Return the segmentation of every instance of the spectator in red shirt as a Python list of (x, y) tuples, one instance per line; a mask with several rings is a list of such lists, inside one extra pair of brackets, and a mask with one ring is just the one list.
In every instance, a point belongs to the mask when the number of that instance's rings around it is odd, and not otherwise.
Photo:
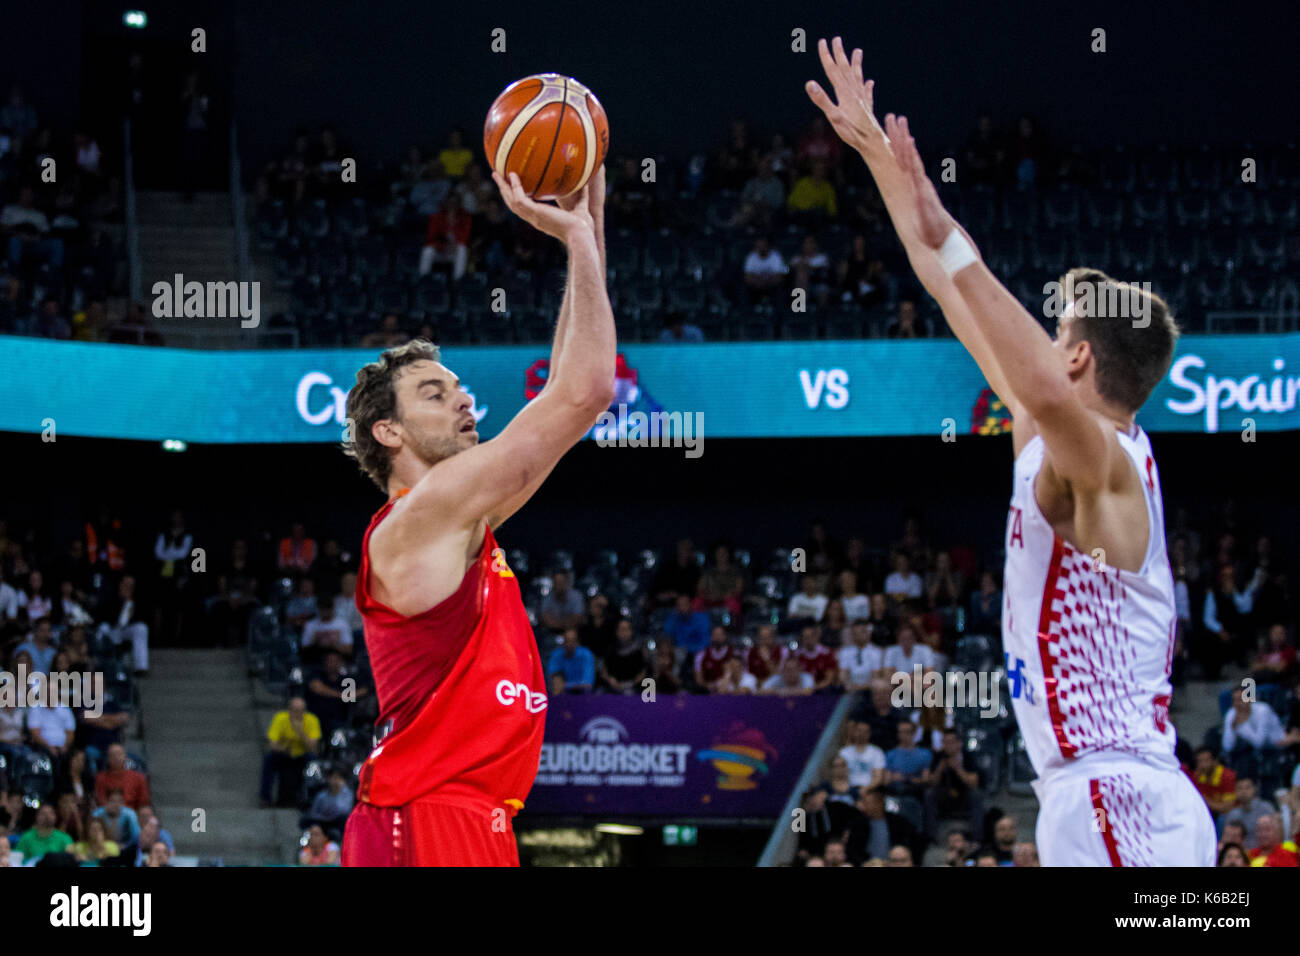
[(813, 121), (809, 131), (801, 140), (798, 149), (798, 157), (803, 164), (809, 164), (815, 160), (824, 160), (832, 173), (832, 178), (838, 178), (838, 170), (841, 153), (841, 144), (839, 139), (831, 130), (823, 116), (816, 116)]
[(1236, 806), (1236, 776), (1234, 771), (1224, 766), (1218, 759), (1212, 749), (1200, 746), (1195, 753), (1195, 770), (1189, 775), (1214, 815), (1225, 813)]
[(1297, 675), (1297, 650), (1289, 643), (1286, 625), (1282, 623), (1275, 623), (1269, 629), (1268, 644), (1265, 650), (1257, 655), (1252, 665), (1253, 675), (1257, 683), (1275, 683), (1291, 686), (1295, 682)]
[(1272, 867), (1300, 867), (1300, 859), (1297, 855), (1297, 845), (1291, 841), (1282, 842), (1283, 831), (1279, 816), (1275, 814), (1264, 814), (1258, 820), (1256, 825), (1258, 844), (1256, 848), (1248, 851), (1251, 866)]
[(466, 271), (472, 218), (462, 208), (460, 199), (454, 192), (447, 196), (440, 211), (432, 215), (429, 220), (425, 245), (422, 249), (419, 266), (419, 274), (424, 275), (430, 272), (435, 261), (452, 263), (454, 280), (459, 280)]
[(716, 625), (712, 628), (709, 647), (697, 653), (695, 660), (696, 681), (702, 687), (712, 691), (716, 683), (724, 676), (727, 662), (733, 655), (726, 630), (720, 625)]
[(834, 653), (821, 643), (821, 627), (813, 622), (804, 626), (801, 633), (799, 647), (795, 653), (802, 669), (813, 677), (815, 684), (815, 691), (820, 691), (832, 686), (838, 675), (838, 661)]
[(144, 774), (126, 767), (126, 749), (120, 744), (112, 744), (107, 751), (106, 768), (97, 775), (95, 781), (95, 791), (96, 801), (101, 805), (106, 804), (109, 792), (119, 789), (123, 791), (124, 803), (134, 810), (151, 804), (148, 781)]
[(758, 628), (755, 642), (748, 652), (747, 661), (748, 671), (752, 673), (760, 685), (778, 671), (788, 652), (788, 648), (777, 642), (774, 627), (765, 624)]

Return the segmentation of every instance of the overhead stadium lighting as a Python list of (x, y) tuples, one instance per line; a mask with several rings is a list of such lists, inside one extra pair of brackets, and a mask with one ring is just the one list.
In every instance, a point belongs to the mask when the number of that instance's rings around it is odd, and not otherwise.
[(142, 29), (146, 27), (147, 23), (147, 15), (144, 11), (136, 10), (128, 10), (123, 13), (123, 23), (130, 28)]

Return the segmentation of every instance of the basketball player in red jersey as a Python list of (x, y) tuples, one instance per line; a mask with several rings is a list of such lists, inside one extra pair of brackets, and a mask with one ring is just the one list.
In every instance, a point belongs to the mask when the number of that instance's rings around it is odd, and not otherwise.
[(373, 518), (364, 538), (356, 592), (380, 708), (377, 744), (361, 770), (357, 804), (346, 825), (342, 856), (344, 866), (429, 865), (519, 865), (512, 823), (534, 781), (542, 743), (547, 694), (540, 657), (518, 587), (493, 532), (532, 496), (564, 453), (583, 437), (614, 398), (615, 328), (606, 288), (603, 230), (604, 170), (598, 167), (583, 190), (552, 205), (531, 200), (512, 173), (508, 182), (493, 173), (507, 206), (527, 223), (566, 244), (569, 270), (545, 386), (494, 439), (479, 444), (471, 398), (429, 342), (419, 339), (387, 351), (360, 371), (347, 403), (352, 435), (344, 449), (390, 498)]
[(1054, 340), (983, 264), (969, 237), (945, 210), (916, 150), (906, 119), (888, 114), (883, 129), (873, 115), (873, 82), (863, 80), (861, 49), (848, 56), (839, 38), (819, 43), (820, 58), (837, 96), (834, 102), (815, 81), (805, 87), (841, 137), (863, 155), (918, 277), (939, 303), (952, 330), (1013, 415), (1014, 484), (1007, 530), (1002, 631), (1012, 702), (1028, 755), (1038, 775), (1037, 845), (1043, 866), (1214, 866), (1217, 839), (1210, 813), (1174, 755), (1176, 733), (1169, 719), (1170, 675), (1176, 624), (1173, 578), (1165, 548), (1163, 504), (1154, 454), (1135, 416), (1170, 367), (1179, 332), (1166, 303), (1147, 290), (1117, 282), (1098, 270), (1075, 269), (1063, 276), (1048, 301), (1057, 320)]

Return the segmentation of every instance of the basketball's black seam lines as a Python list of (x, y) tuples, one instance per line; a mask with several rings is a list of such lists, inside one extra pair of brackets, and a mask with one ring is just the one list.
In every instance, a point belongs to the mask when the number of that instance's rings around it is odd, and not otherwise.
[(545, 180), (549, 167), (554, 155), (554, 150), (561, 132), (565, 111), (567, 107), (567, 88), (568, 80), (566, 76), (562, 92), (561, 109), (557, 122), (554, 137), (546, 163), (539, 177), (538, 186), (533, 192), (531, 198), (536, 199), (538, 191), (540, 191)]

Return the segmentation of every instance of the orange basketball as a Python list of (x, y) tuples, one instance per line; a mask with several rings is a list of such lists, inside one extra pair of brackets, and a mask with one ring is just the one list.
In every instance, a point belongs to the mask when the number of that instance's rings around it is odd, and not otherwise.
[(594, 94), (577, 80), (552, 73), (532, 75), (511, 84), (492, 102), (484, 127), (484, 148), (489, 163), (499, 174), (517, 173), (523, 186), (533, 199), (547, 200), (573, 193), (582, 187), (607, 154), (609, 135), (606, 113)]

